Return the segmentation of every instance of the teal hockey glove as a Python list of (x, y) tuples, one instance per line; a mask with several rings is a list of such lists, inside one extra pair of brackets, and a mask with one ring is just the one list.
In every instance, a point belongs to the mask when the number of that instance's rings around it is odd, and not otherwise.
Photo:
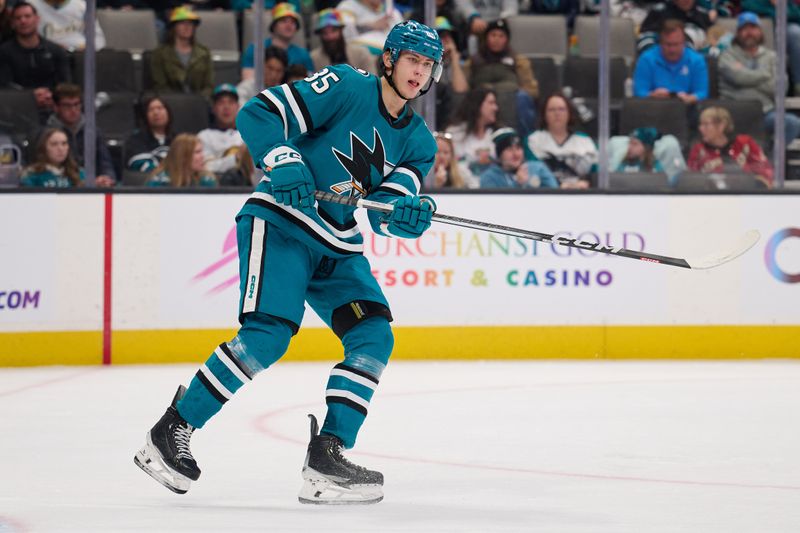
[(314, 198), (315, 184), (313, 176), (303, 161), (301, 155), (290, 146), (282, 145), (271, 150), (263, 160), (269, 171), (269, 175), (273, 196), (278, 203), (298, 209), (308, 209), (314, 206)]
[(426, 197), (414, 196), (404, 196), (395, 202), (393, 210), (385, 221), (387, 231), (393, 235), (404, 238), (417, 238), (429, 228), (431, 224), (433, 212), (435, 211), (435, 205), (431, 200)]

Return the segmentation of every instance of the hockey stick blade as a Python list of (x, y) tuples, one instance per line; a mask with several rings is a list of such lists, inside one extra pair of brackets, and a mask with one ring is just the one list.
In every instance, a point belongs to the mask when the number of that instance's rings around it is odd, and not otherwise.
[[(761, 236), (757, 230), (750, 230), (741, 237), (734, 247), (717, 252), (696, 260), (653, 254), (619, 247), (605, 246), (600, 243), (583, 241), (576, 239), (463, 218), (434, 213), (431, 219), (437, 222), (472, 229), (516, 237), (611, 255), (636, 259), (646, 262), (691, 269), (709, 269), (726, 263), (740, 256), (755, 245)], [(359, 207), (378, 212), (389, 213), (394, 209), (392, 205), (359, 198), (339, 195), (322, 191), (315, 191), (316, 200)]]
[(731, 261), (741, 256), (753, 247), (760, 240), (760, 233), (756, 230), (749, 230), (739, 238), (739, 239), (731, 248), (719, 250), (715, 253), (709, 254), (701, 258), (688, 260), (691, 269), (708, 269), (716, 267)]

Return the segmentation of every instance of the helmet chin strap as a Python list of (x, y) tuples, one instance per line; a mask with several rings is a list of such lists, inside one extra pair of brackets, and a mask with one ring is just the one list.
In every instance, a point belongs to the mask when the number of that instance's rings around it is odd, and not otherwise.
[[(430, 77), (427, 87), (423, 89), (421, 89), (417, 96), (411, 98), (407, 98), (403, 96), (395, 85), (393, 80), (394, 72), (395, 72), (394, 65), (392, 65), (392, 71), (390, 75), (386, 76), (387, 81), (390, 86), (397, 95), (402, 99), (408, 101), (418, 98), (422, 96), (428, 92), (431, 88), (433, 84), (433, 77)], [(385, 69), (384, 72), (385, 75)]]

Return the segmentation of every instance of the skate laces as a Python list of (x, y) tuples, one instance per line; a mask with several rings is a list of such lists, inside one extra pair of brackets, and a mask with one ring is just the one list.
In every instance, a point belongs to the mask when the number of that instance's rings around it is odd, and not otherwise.
[(175, 457), (176, 460), (183, 458), (187, 459), (194, 460), (189, 447), (190, 438), (195, 428), (188, 424), (178, 424), (175, 428), (174, 434), (175, 436), (175, 441), (177, 448), (177, 453)]
[(346, 466), (354, 469), (361, 472), (368, 472), (368, 469), (362, 466), (353, 463), (346, 458), (342, 453), (343, 449), (343, 445), (336, 439), (332, 439), (330, 447), (332, 453), (337, 460), (338, 461)]

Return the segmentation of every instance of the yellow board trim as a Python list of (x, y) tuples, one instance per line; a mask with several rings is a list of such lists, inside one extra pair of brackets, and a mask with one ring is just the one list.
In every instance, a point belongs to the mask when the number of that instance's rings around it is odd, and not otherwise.
[(15, 366), (67, 365), (89, 365), (102, 364), (102, 350), (103, 336), (101, 331), (69, 332), (28, 332), (0, 333), (0, 367)]
[[(393, 359), (420, 360), (549, 359), (733, 359), (800, 358), (800, 326), (499, 326), (495, 327), (396, 327)], [(115, 331), (112, 336), (112, 363), (117, 364), (133, 364), (199, 362), (206, 360), (220, 342), (231, 339), (236, 333), (233, 329), (205, 329), (201, 330), (161, 330)], [(0, 333), (0, 366), (85, 365), (102, 364), (102, 332), (46, 332)], [(327, 329), (309, 328), (302, 330), (291, 342), (285, 361), (331, 361), (342, 357), (342, 349), (337, 337)]]

